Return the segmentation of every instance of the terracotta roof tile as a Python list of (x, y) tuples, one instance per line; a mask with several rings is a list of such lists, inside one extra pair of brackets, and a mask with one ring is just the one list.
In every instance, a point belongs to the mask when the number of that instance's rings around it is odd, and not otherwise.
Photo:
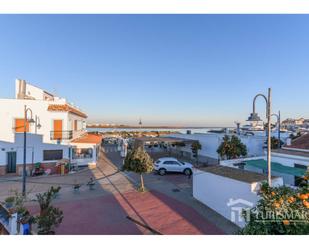
[(48, 111), (63, 112), (67, 112), (72, 113), (78, 116), (85, 118), (87, 118), (87, 115), (79, 110), (67, 104), (52, 104), (48, 106)]
[(93, 134), (87, 133), (86, 134), (82, 136), (71, 141), (73, 143), (85, 143), (96, 144), (100, 144), (102, 140), (102, 136), (100, 135)]

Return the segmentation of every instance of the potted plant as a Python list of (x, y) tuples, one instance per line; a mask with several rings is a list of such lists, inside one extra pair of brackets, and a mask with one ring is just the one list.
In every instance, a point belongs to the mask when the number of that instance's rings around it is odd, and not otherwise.
[(5, 207), (9, 209), (10, 208), (12, 208), (15, 201), (15, 197), (11, 196), (9, 198), (8, 196), (5, 200)]

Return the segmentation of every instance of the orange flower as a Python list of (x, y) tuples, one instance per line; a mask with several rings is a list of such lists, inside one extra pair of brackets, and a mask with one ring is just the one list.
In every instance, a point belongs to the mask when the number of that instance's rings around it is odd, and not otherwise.
[(289, 197), (288, 200), (289, 203), (294, 203), (295, 202), (295, 198), (293, 197)]
[(281, 204), (282, 205), (284, 201), (281, 197), (279, 200), (280, 205)]
[(275, 208), (280, 208), (280, 204), (278, 202), (274, 202), (273, 205)]
[(271, 192), (271, 195), (274, 196), (275, 196), (275, 192)]
[(307, 208), (309, 208), (309, 202), (305, 200), (303, 200), (303, 205)]
[(289, 220), (283, 220), (283, 224), (285, 225), (289, 225), (290, 224)]
[(308, 195), (306, 194), (302, 194), (298, 197), (302, 200), (304, 200), (308, 199)]

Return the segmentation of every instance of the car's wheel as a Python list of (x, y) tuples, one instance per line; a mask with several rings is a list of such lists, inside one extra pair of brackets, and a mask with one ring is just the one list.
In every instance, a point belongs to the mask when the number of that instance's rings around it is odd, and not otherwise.
[(166, 169), (162, 168), (160, 169), (159, 170), (159, 175), (161, 175), (162, 176), (166, 174)]
[(192, 174), (192, 173), (191, 169), (188, 168), (184, 170), (184, 174), (188, 176)]

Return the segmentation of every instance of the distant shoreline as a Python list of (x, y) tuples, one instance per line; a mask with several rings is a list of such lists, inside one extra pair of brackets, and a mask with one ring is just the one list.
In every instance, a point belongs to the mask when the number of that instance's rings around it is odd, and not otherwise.
[(113, 125), (115, 126), (109, 125), (87, 125), (87, 128), (112, 128), (117, 129), (121, 128), (126, 129), (195, 129), (220, 128), (234, 128), (236, 127), (232, 127), (214, 126), (174, 126), (139, 126), (121, 125)]

